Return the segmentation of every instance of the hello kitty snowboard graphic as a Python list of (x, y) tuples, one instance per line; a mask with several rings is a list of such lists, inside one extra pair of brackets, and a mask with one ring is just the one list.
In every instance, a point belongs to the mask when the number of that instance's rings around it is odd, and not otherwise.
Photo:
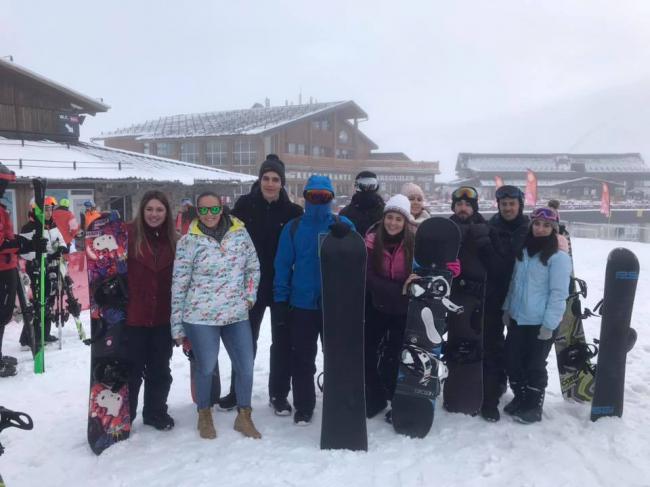
[(117, 212), (103, 212), (100, 217), (93, 221), (85, 231), (85, 247), (90, 297), (91, 333), (90, 343), (91, 351), (89, 412), (87, 436), (90, 447), (98, 455), (111, 445), (129, 437), (131, 426), (128, 387), (128, 364), (126, 357), (125, 337), (127, 294), (127, 253), (128, 243), (126, 226)]

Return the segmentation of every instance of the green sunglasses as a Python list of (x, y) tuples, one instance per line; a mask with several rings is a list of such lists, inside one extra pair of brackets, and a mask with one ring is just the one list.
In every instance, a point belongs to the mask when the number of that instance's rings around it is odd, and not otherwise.
[(203, 216), (207, 215), (209, 211), (212, 215), (217, 215), (221, 213), (223, 207), (219, 206), (213, 206), (211, 207), (198, 207), (198, 213)]

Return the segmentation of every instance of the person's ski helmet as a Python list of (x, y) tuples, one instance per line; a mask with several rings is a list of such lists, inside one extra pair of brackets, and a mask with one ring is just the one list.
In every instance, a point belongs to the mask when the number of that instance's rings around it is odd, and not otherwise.
[(0, 162), (0, 197), (2, 197), (7, 187), (10, 182), (14, 182), (16, 179), (15, 173), (7, 168), (5, 165)]

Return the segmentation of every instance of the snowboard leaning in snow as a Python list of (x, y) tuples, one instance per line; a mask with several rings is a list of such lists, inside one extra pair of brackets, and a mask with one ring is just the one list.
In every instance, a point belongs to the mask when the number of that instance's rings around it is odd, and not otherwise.
[(629, 249), (617, 248), (610, 252), (607, 262), (603, 303), (601, 309), (600, 349), (598, 358), (594, 396), (592, 401), (591, 420), (594, 421), (603, 416), (622, 416), (623, 411), (626, 355), (635, 342), (636, 334), (630, 325), (639, 271), (638, 259)]
[[(595, 369), (590, 360), (596, 353), (597, 349), (587, 344), (582, 321), (583, 317), (580, 296), (587, 298), (587, 288), (585, 282), (575, 278), (572, 270), (571, 278), (565, 312), (556, 333), (554, 342), (557, 360), (561, 388), (564, 399), (585, 402), (589, 402), (593, 398), (595, 383)], [(561, 227), (561, 234), (565, 236), (569, 244), (569, 254), (573, 262), (572, 250), (570, 236), (564, 227)]]
[(89, 412), (88, 417), (88, 441), (93, 452), (99, 454), (113, 444), (129, 437), (131, 426), (129, 409), (128, 378), (128, 368), (124, 343), (126, 320), (127, 288), (127, 227), (116, 212), (104, 212), (89, 225), (85, 233), (85, 246), (90, 297), (91, 335), (91, 366)]
[(410, 285), (408, 290), (410, 298), (407, 315), (407, 321), (395, 392), (392, 402), (392, 423), (396, 432), (410, 436), (422, 438), (430, 431), (434, 417), (435, 400), (440, 391), (440, 371), (445, 368), (440, 361), (442, 345), (442, 336), (446, 330), (446, 319), (448, 311), (462, 312), (462, 308), (458, 308), (449, 300), (452, 277), (451, 272), (446, 269), (445, 264), (456, 259), (459, 251), (461, 236), (458, 226), (447, 218), (435, 217), (423, 221), (416, 232), (413, 271), (422, 277)]
[(367, 450), (364, 366), (364, 340), (366, 260), (366, 250), (363, 238), (358, 233), (351, 231), (343, 239), (328, 235), (323, 239), (320, 249), (320, 259), (322, 283), (324, 372), (322, 425), (321, 430), (321, 449)]

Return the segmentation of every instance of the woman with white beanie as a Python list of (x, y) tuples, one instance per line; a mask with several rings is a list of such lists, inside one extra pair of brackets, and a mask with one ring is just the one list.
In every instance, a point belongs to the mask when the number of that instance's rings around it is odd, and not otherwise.
[(410, 213), (415, 224), (418, 225), (423, 221), (429, 218), (430, 214), (424, 209), (424, 193), (420, 186), (414, 183), (405, 183), (402, 187), (402, 194), (406, 196), (410, 203)]
[(414, 246), (414, 227), (412, 223), (410, 202), (406, 196), (399, 194), (390, 198), (384, 208), (383, 218), (369, 229), (365, 238), (368, 255), (367, 264), (367, 289), (371, 300), (367, 308), (365, 336), (366, 388), (366, 411), (369, 418), (374, 416), (386, 408), (388, 400), (393, 397), (407, 315), (408, 297), (402, 294), (402, 289), (412, 270)]

